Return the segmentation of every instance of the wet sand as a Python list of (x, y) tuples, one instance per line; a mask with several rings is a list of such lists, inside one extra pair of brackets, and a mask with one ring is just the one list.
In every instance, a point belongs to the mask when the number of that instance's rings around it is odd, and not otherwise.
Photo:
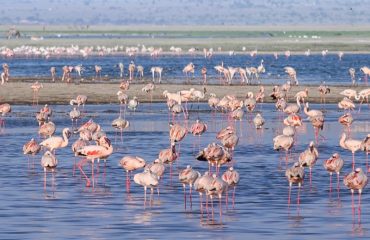
[[(88, 104), (106, 104), (118, 102), (116, 93), (119, 91), (119, 83), (103, 83), (81, 82), (80, 84), (70, 83), (43, 83), (44, 88), (39, 91), (39, 104), (68, 104), (70, 100), (80, 94), (88, 96)], [(10, 82), (0, 86), (0, 103), (6, 102), (12, 104), (32, 104), (32, 98), (33, 92), (31, 88), (32, 81), (28, 82)], [(218, 97), (222, 97), (227, 94), (232, 94), (240, 99), (244, 99), (249, 91), (257, 93), (259, 89), (259, 85), (233, 85), (229, 86), (219, 85), (206, 85), (206, 97), (202, 101), (206, 101), (209, 97), (209, 93), (215, 93)], [(157, 84), (153, 94), (153, 102), (166, 102), (162, 94), (164, 90), (172, 92), (194, 88), (203, 92), (203, 85), (173, 84)], [(299, 86), (292, 86), (291, 90), (288, 95), (290, 101), (294, 101), (293, 97), (297, 92), (308, 88), (309, 93), (309, 97), (308, 101), (312, 103), (320, 103), (320, 95), (317, 89), (318, 85), (301, 85)], [(338, 94), (345, 89), (350, 88), (359, 91), (367, 87), (363, 86), (352, 87), (350, 86), (330, 86), (331, 93), (326, 96), (326, 103), (337, 103), (344, 97)], [(150, 94), (140, 91), (146, 83), (132, 83), (127, 93), (130, 98), (134, 96), (138, 97), (139, 102), (150, 102)], [(273, 85), (265, 85), (265, 102), (274, 102), (269, 95), (272, 91)]]

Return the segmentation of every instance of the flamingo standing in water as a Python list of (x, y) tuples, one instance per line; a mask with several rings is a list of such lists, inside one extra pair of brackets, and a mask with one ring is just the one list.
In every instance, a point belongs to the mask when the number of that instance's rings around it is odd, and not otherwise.
[(344, 97), (338, 104), (338, 108), (346, 110), (350, 110), (350, 111), (354, 109), (355, 107), (355, 103), (354, 105), (353, 101), (346, 97)]
[(195, 67), (193, 63), (191, 62), (183, 68), (183, 73), (187, 74), (186, 75), (187, 82), (189, 82), (188, 75), (190, 73), (192, 73), (192, 77), (194, 78)]
[(286, 153), (286, 164), (288, 161), (288, 151), (293, 147), (294, 141), (293, 137), (291, 136), (281, 135), (277, 135), (273, 140), (274, 146), (274, 150), (280, 151), (278, 150), (283, 149), (284, 149)]
[(297, 203), (299, 206), (300, 202), (300, 194), (301, 186), (303, 182), (304, 178), (304, 168), (300, 166), (300, 165), (297, 161), (292, 167), (287, 169), (285, 173), (285, 175), (289, 183), (288, 203), (288, 205), (290, 205), (291, 193), (291, 189), (293, 184), (298, 184), (298, 188)]
[(95, 73), (96, 73), (95, 77), (97, 80), (98, 75), (100, 80), (101, 79), (101, 75), (102, 67), (98, 65), (95, 65), (94, 69), (95, 67)]
[(212, 174), (213, 180), (209, 186), (208, 184), (207, 191), (207, 195), (210, 196), (211, 200), (212, 212), (212, 218), (214, 217), (213, 198), (214, 196), (218, 196), (219, 200), (219, 213), (221, 218), (222, 216), (222, 195), (226, 193), (228, 189), (228, 185), (225, 181), (218, 177), (217, 176), (216, 174)]
[(150, 70), (152, 74), (152, 80), (154, 84), (155, 80), (155, 76), (157, 73), (158, 77), (158, 81), (159, 85), (161, 83), (161, 79), (163, 68), (161, 67), (152, 67)]
[(72, 129), (74, 129), (74, 122), (76, 127), (77, 125), (78, 118), (79, 120), (81, 117), (81, 113), (75, 106), (72, 111), (70, 111), (69, 115), (71, 119), (72, 123)]
[(358, 190), (359, 193), (358, 208), (359, 213), (361, 213), (361, 196), (363, 188), (367, 185), (368, 181), (368, 179), (366, 175), (361, 168), (356, 168), (356, 169), (344, 177), (343, 181), (345, 186), (349, 189), (351, 190), (352, 196), (352, 206), (354, 209), (354, 204), (353, 206), (354, 200), (354, 191), (357, 190)]
[(136, 67), (135, 63), (132, 61), (131, 61), (128, 68), (129, 72), (129, 82), (130, 82), (132, 81), (134, 76), (134, 72)]
[[(123, 143), (123, 130), (129, 127), (130, 125), (129, 121), (125, 120), (127, 119), (122, 119), (120, 115), (117, 119), (113, 120), (111, 126), (112, 124), (112, 127), (116, 129), (118, 131), (120, 131), (121, 137), (121, 143)], [(117, 133), (118, 135), (118, 132)]]
[(368, 161), (368, 156), (370, 152), (370, 134), (368, 134), (366, 138), (362, 141), (361, 148), (362, 151), (365, 151), (366, 157), (366, 167), (369, 172)]
[(50, 121), (46, 123), (44, 123), (41, 125), (40, 126), (38, 132), (39, 135), (44, 138), (49, 137), (50, 137), (55, 133), (56, 129), (56, 127), (54, 123)]
[(201, 70), (201, 74), (203, 79), (203, 85), (206, 85), (207, 83), (207, 68), (203, 66)]
[(11, 112), (11, 108), (10, 104), (6, 103), (3, 104), (0, 104), (0, 115), (1, 113), (0, 122), (0, 132), (4, 132), (5, 128), (5, 119), (2, 118), (7, 115), (7, 114)]
[(56, 68), (55, 67), (51, 67), (50, 70), (51, 75), (52, 79), (52, 82), (55, 82), (56, 74)]
[(197, 171), (193, 170), (191, 166), (189, 164), (186, 168), (186, 169), (181, 170), (179, 174), (179, 181), (183, 184), (184, 196), (184, 205), (186, 210), (186, 184), (190, 185), (189, 186), (189, 193), (190, 203), (190, 207), (192, 210), (192, 190), (194, 182), (198, 179), (197, 178), (201, 177), (201, 174)]
[[(46, 151), (42, 157), (41, 160), (41, 166), (43, 167), (44, 171), (44, 190), (46, 190), (46, 175), (47, 170), (49, 170), (54, 174), (54, 172), (58, 164), (58, 161), (54, 154), (53, 155), (50, 151)], [(54, 185), (54, 175), (53, 177), (53, 184), (51, 185)]]
[(134, 171), (145, 167), (146, 163), (146, 162), (144, 159), (137, 156), (126, 156), (122, 158), (119, 163), (121, 167), (125, 170), (126, 170), (126, 188), (127, 192), (130, 192), (130, 178), (132, 171)]
[(353, 121), (353, 118), (351, 113), (344, 113), (343, 115), (339, 117), (338, 122), (344, 126), (348, 128), (347, 129), (348, 135), (350, 135), (350, 128)]
[(356, 85), (355, 84), (356, 79), (355, 74), (356, 70), (354, 68), (350, 68), (349, 70), (350, 78), (351, 76), (352, 86)]
[[(228, 184), (228, 188), (231, 187), (233, 187), (233, 195), (232, 199), (233, 209), (235, 206), (235, 196), (236, 186), (239, 182), (240, 179), (239, 174), (233, 167), (231, 167), (226, 171), (224, 172), (221, 178), (222, 178), (222, 180)], [(226, 194), (228, 195), (228, 190)], [(227, 195), (226, 200), (228, 197)]]
[(288, 67), (284, 67), (285, 74), (286, 73), (287, 73), (289, 77), (295, 85), (298, 85), (297, 75), (296, 70), (292, 67), (286, 66)]
[(348, 139), (346, 133), (342, 133), (339, 143), (339, 144), (343, 149), (350, 150), (352, 153), (352, 168), (354, 171), (355, 167), (355, 152), (361, 149), (361, 147), (362, 141), (353, 139)]
[[(32, 139), (23, 146), (23, 154), (27, 155), (28, 157), (28, 168), (30, 168), (30, 160), (29, 155), (31, 155), (33, 159), (36, 154), (38, 154), (41, 149), (41, 147), (37, 142), (37, 141), (32, 138)], [(33, 162), (32, 165), (34, 165)]]
[[(202, 176), (198, 177), (196, 181), (194, 183), (194, 189), (199, 193), (200, 197), (200, 209), (202, 215), (203, 213), (203, 194), (205, 194), (207, 193), (207, 189), (213, 181), (213, 177), (210, 175), (208, 171), (203, 174)], [(208, 197), (206, 194), (206, 205), (207, 213), (208, 211)]]
[(263, 124), (264, 126), (265, 121), (261, 114), (259, 113), (258, 112), (253, 120), (254, 124), (257, 130), (258, 129), (262, 129)]
[(144, 205), (146, 205), (146, 194), (147, 188), (150, 188), (151, 190), (150, 203), (152, 203), (153, 199), (153, 194), (154, 188), (158, 187), (159, 183), (159, 179), (157, 175), (151, 172), (150, 169), (146, 168), (143, 173), (138, 173), (134, 175), (134, 182), (144, 187)]
[(312, 169), (314, 165), (315, 165), (319, 155), (317, 148), (315, 146), (313, 141), (311, 141), (309, 145), (308, 149), (307, 149), (299, 155), (299, 159), (298, 161), (301, 167), (307, 167), (309, 168), (310, 176), (310, 186), (312, 182)]
[(91, 181), (87, 176), (83, 170), (82, 167), (89, 161), (93, 162), (92, 163), (92, 172), (91, 177), (93, 181), (93, 188), (94, 186), (94, 160), (96, 159), (100, 160), (101, 159), (105, 159), (110, 156), (113, 152), (113, 146), (111, 145), (111, 141), (105, 136), (104, 136), (99, 139), (98, 144), (99, 145), (90, 145), (83, 147), (76, 151), (78, 156), (82, 156), (85, 158), (84, 159), (80, 161), (77, 165), (81, 172), (84, 176), (86, 180), (86, 185), (88, 188), (91, 184)]
[(323, 102), (325, 106), (326, 102), (326, 95), (330, 93), (330, 90), (329, 86), (325, 85), (325, 82), (321, 84), (318, 88), (318, 90), (320, 94), (320, 99), (321, 105)]
[(43, 87), (43, 84), (38, 82), (37, 80), (36, 82), (31, 85), (31, 88), (33, 92), (33, 96), (32, 105), (37, 105), (38, 107), (39, 93), (40, 89), (44, 88)]
[(362, 67), (359, 69), (364, 73), (365, 77), (364, 76), (365, 80), (365, 83), (367, 86), (368, 82), (367, 84), (368, 80), (368, 76), (370, 75), (370, 68), (369, 68), (366, 66)]
[(330, 158), (324, 161), (323, 165), (325, 169), (329, 172), (330, 176), (330, 192), (332, 188), (332, 174), (335, 173), (337, 174), (337, 189), (339, 190), (340, 172), (344, 164), (344, 162), (343, 160), (338, 153), (334, 153)]
[(85, 103), (86, 105), (87, 99), (88, 99), (86, 95), (79, 95), (74, 99), (70, 100), (70, 105), (72, 105), (76, 104), (78, 108), (82, 105), (82, 106), (84, 110)]
[(69, 142), (68, 140), (71, 135), (70, 129), (68, 128), (64, 128), (62, 132), (62, 136), (64, 137), (56, 136), (50, 137), (47, 139), (41, 142), (40, 145), (46, 148), (52, 152), (56, 152), (54, 151), (59, 148), (63, 148), (67, 146)]
[(88, 141), (85, 140), (80, 137), (72, 144), (71, 148), (74, 155), (75, 155), (73, 169), (73, 177), (75, 174), (75, 169), (77, 165), (76, 164), (76, 157), (78, 156), (77, 151), (82, 148), (89, 145)]
[(207, 123), (206, 125), (203, 121), (202, 123), (198, 118), (195, 123), (191, 125), (191, 127), (190, 131), (194, 136), (198, 136), (198, 143), (200, 146), (200, 137), (207, 129)]
[(153, 96), (153, 92), (155, 88), (155, 87), (154, 83), (150, 83), (146, 84), (142, 89), (142, 92), (149, 93), (150, 95), (150, 102), (152, 105)]
[(370, 88), (366, 88), (368, 89), (364, 89), (359, 92), (357, 96), (355, 96), (356, 101), (357, 100), (361, 100), (358, 112), (360, 112), (361, 106), (366, 98), (367, 105), (368, 104), (369, 104)]

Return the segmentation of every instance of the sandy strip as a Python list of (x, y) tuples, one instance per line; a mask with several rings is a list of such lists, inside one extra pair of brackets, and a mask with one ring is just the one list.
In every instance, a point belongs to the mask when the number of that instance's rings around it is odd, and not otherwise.
[[(119, 84), (103, 83), (82, 83), (78, 85), (74, 84), (58, 83), (43, 83), (44, 88), (39, 91), (39, 104), (68, 104), (71, 98), (75, 98), (78, 94), (82, 94), (88, 96), (88, 104), (97, 104), (118, 103), (116, 92), (119, 90)], [(12, 104), (32, 104), (32, 92), (30, 82), (11, 82), (0, 86), (0, 103), (6, 102)], [(207, 92), (206, 97), (203, 101), (207, 101), (210, 93), (214, 93), (219, 97), (229, 94), (235, 95), (241, 99), (245, 99), (247, 92), (251, 91), (256, 94), (260, 87), (256, 85), (248, 86), (233, 85), (231, 86), (207, 85), (206, 88)], [(153, 102), (164, 102), (165, 100), (162, 94), (165, 89), (171, 92), (193, 88), (203, 91), (203, 86), (199, 85), (169, 84), (157, 84), (153, 94)], [(309, 95), (308, 102), (316, 103), (320, 103), (320, 95), (317, 89), (318, 85), (303, 86), (293, 86), (288, 96), (292, 101), (295, 93), (308, 87)], [(331, 92), (326, 98), (327, 103), (336, 103), (343, 98), (339, 93), (345, 89), (350, 88), (359, 91), (366, 88), (365, 86), (356, 87), (344, 86), (330, 86)], [(150, 102), (150, 95), (141, 91), (142, 87), (146, 84), (131, 84), (127, 93), (129, 97), (137, 96), (140, 102)], [(273, 102), (269, 95), (272, 91), (273, 85), (264, 85), (265, 89), (265, 102)]]

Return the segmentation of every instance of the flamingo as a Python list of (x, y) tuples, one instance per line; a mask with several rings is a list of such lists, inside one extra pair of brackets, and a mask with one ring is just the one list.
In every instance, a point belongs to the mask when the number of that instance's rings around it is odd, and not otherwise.
[(366, 175), (361, 168), (356, 168), (356, 169), (344, 177), (343, 182), (346, 187), (351, 190), (352, 196), (352, 205), (353, 203), (354, 191), (357, 190), (358, 190), (359, 195), (358, 206), (359, 213), (361, 210), (361, 196), (363, 188), (365, 188), (368, 182), (368, 179)]
[(124, 70), (124, 65), (121, 61), (119, 64), (118, 62), (118, 66), (120, 71), (120, 78), (123, 78)]
[(297, 78), (296, 70), (292, 67), (286, 66), (288, 67), (284, 67), (285, 74), (286, 73), (287, 73), (289, 77), (295, 84), (296, 85), (298, 85), (299, 84)]
[(326, 103), (326, 95), (330, 93), (330, 89), (329, 86), (325, 85), (325, 82), (321, 84), (318, 88), (318, 90), (320, 94), (320, 101), (322, 105), (323, 101), (325, 105)]
[(348, 133), (350, 133), (350, 128), (353, 121), (353, 117), (352, 117), (351, 113), (344, 113), (343, 115), (339, 117), (338, 122), (344, 126), (346, 126), (348, 130)]
[(305, 103), (305, 99), (308, 98), (308, 88), (303, 89), (305, 90), (300, 91), (295, 94), (295, 97), (297, 101), (298, 106), (300, 102), (301, 102)]
[(355, 107), (355, 103), (354, 105), (353, 101), (346, 97), (345, 97), (338, 103), (338, 107), (341, 109), (348, 110), (353, 110)]
[(135, 95), (132, 99), (130, 99), (128, 103), (128, 107), (129, 109), (134, 111), (135, 112), (138, 105), (139, 104), (138, 99)]
[(300, 116), (296, 114), (292, 113), (294, 114), (291, 114), (283, 120), (284, 125), (288, 126), (299, 127), (297, 126), (302, 126), (302, 120)]
[(86, 146), (88, 146), (88, 141), (85, 140), (80, 137), (81, 138), (79, 138), (73, 143), (71, 147), (72, 151), (74, 154), (75, 155), (73, 169), (73, 175), (75, 175), (76, 161), (76, 157), (78, 156), (77, 151)]
[(352, 168), (354, 171), (355, 167), (355, 152), (361, 149), (361, 147), (362, 141), (353, 139), (348, 139), (346, 133), (342, 133), (339, 143), (340, 147), (341, 147), (346, 150), (350, 150), (352, 153)]
[(357, 91), (352, 89), (346, 89), (342, 91), (341, 90), (340, 95), (342, 95), (350, 99), (355, 98), (357, 95)]
[(300, 166), (300, 165), (297, 161), (292, 167), (287, 169), (285, 173), (285, 175), (289, 183), (288, 203), (288, 205), (290, 205), (291, 193), (291, 189), (293, 184), (298, 184), (298, 189), (297, 202), (298, 206), (300, 202), (300, 192), (301, 186), (303, 182), (304, 178), (304, 168)]
[(367, 104), (369, 104), (370, 88), (366, 88), (368, 89), (364, 89), (359, 92), (357, 96), (355, 96), (355, 98), (357, 101), (361, 99), (361, 100), (360, 104), (358, 112), (359, 111), (360, 113), (361, 106), (365, 99), (366, 99)]
[(274, 147), (273, 146), (274, 150), (280, 151), (278, 150), (283, 149), (284, 149), (286, 153), (286, 162), (288, 162), (288, 151), (293, 147), (294, 141), (293, 137), (291, 136), (282, 135), (278, 135), (273, 139)]
[(228, 188), (231, 187), (233, 187), (233, 197), (232, 201), (233, 207), (234, 209), (235, 203), (235, 194), (236, 186), (239, 182), (240, 179), (239, 174), (233, 167), (231, 167), (226, 171), (224, 172), (221, 178), (222, 178), (222, 180), (228, 184)]
[(307, 167), (309, 168), (310, 176), (310, 186), (312, 182), (312, 169), (316, 163), (317, 160), (319, 155), (318, 151), (313, 141), (312, 140), (309, 144), (309, 145), (308, 149), (307, 149), (299, 155), (299, 157), (298, 161), (301, 167)]
[(203, 85), (206, 85), (207, 83), (207, 68), (203, 66), (201, 70), (201, 74), (203, 79)]
[(137, 76), (138, 74), (141, 81), (142, 79), (144, 74), (144, 70), (143, 66), (139, 65), (137, 67)]
[(161, 83), (161, 79), (163, 68), (161, 67), (152, 67), (150, 70), (152, 74), (152, 80), (154, 84), (155, 80), (155, 75), (157, 72), (158, 77), (158, 81), (159, 85)]
[(370, 74), (370, 68), (369, 68), (366, 66), (360, 68), (361, 72), (363, 72), (365, 76), (365, 82), (367, 86), (368, 77)]
[(366, 157), (366, 168), (369, 169), (368, 166), (368, 155), (370, 151), (370, 134), (368, 134), (366, 138), (362, 141), (361, 148), (362, 151), (365, 151)]
[(52, 152), (56, 152), (54, 151), (59, 148), (63, 148), (67, 146), (69, 142), (68, 140), (71, 135), (70, 129), (68, 128), (64, 128), (62, 132), (62, 136), (64, 137), (56, 136), (50, 137), (47, 139), (41, 142), (40, 145), (46, 148)]
[(51, 75), (53, 83), (54, 81), (55, 83), (56, 73), (56, 68), (55, 67), (51, 67), (50, 70)]
[(52, 173), (53, 174), (58, 164), (58, 161), (54, 154), (53, 155), (50, 151), (46, 151), (42, 157), (41, 160), (41, 166), (43, 167), (44, 171), (44, 190), (46, 190), (46, 178), (47, 170), (50, 170)]
[(78, 156), (82, 156), (85, 158), (77, 164), (81, 172), (84, 176), (86, 180), (86, 185), (88, 188), (91, 184), (90, 180), (85, 173), (82, 168), (85, 163), (89, 161), (93, 162), (92, 163), (92, 175), (91, 177), (93, 181), (93, 188), (94, 186), (94, 160), (96, 159), (100, 160), (101, 159), (105, 159), (110, 156), (113, 152), (113, 146), (111, 145), (111, 141), (105, 136), (104, 136), (99, 139), (98, 145), (90, 145), (83, 147), (76, 151)]
[(171, 148), (164, 149), (159, 152), (158, 156), (158, 160), (163, 163), (166, 164), (170, 164), (170, 177), (172, 183), (172, 165), (176, 160), (178, 157), (179, 156), (177, 152), (176, 151), (175, 143), (173, 142), (170, 147)]
[(113, 128), (117, 129), (117, 131), (119, 130), (121, 134), (121, 144), (123, 141), (122, 134), (124, 129), (128, 128), (130, 125), (129, 121), (125, 120), (127, 119), (122, 119), (120, 115), (119, 118), (116, 119), (112, 121), (112, 124), (111, 124)]
[(215, 165), (216, 169), (216, 172), (218, 175), (219, 169), (222, 165), (231, 161), (231, 157), (227, 150), (222, 146), (219, 145), (215, 143), (211, 143), (205, 148), (201, 151), (200, 151), (196, 157), (197, 160), (202, 161), (208, 161), (209, 167), (209, 171), (211, 174), (211, 166)]
[[(199, 193), (200, 197), (200, 206), (201, 214), (203, 214), (203, 194), (205, 194), (207, 193), (207, 189), (213, 181), (213, 177), (211, 176), (210, 176), (209, 172), (205, 172), (203, 176), (198, 177), (194, 183), (194, 189)], [(208, 211), (208, 196), (206, 195), (207, 198), (206, 203), (207, 213)]]
[(120, 160), (119, 164), (125, 171), (126, 169), (126, 188), (127, 192), (130, 192), (130, 178), (131, 172), (145, 167), (146, 163), (146, 162), (143, 158), (136, 156), (125, 156)]
[(81, 113), (75, 106), (72, 111), (70, 111), (69, 115), (71, 119), (72, 123), (72, 130), (74, 126), (74, 121), (76, 124), (77, 127), (77, 124), (78, 119), (82, 118), (81, 117)]
[(186, 74), (187, 82), (189, 81), (188, 76), (189, 71), (191, 73), (192, 73), (194, 79), (194, 73), (195, 67), (193, 63), (191, 62), (183, 68), (183, 73), (185, 73)]
[(350, 77), (351, 75), (352, 86), (356, 85), (355, 84), (356, 79), (355, 74), (356, 70), (354, 68), (350, 68), (349, 71)]
[(324, 161), (323, 165), (325, 169), (329, 172), (330, 176), (330, 190), (331, 192), (332, 184), (332, 174), (335, 173), (337, 174), (337, 188), (339, 191), (339, 186), (340, 172), (344, 164), (344, 162), (343, 160), (338, 153), (334, 153), (330, 158)]
[(82, 105), (84, 109), (85, 103), (86, 105), (87, 99), (88, 99), (86, 95), (79, 95), (74, 99), (70, 100), (70, 105), (78, 104), (77, 105), (79, 108)]
[(151, 189), (151, 193), (150, 202), (152, 202), (153, 198), (153, 192), (155, 187), (158, 187), (159, 183), (159, 179), (158, 176), (151, 172), (150, 169), (146, 168), (143, 173), (138, 173), (134, 175), (134, 181), (135, 183), (144, 187), (144, 205), (146, 205), (146, 194), (147, 188), (150, 188)]
[(315, 135), (315, 139), (316, 143), (318, 143), (319, 131), (322, 130), (323, 130), (324, 122), (324, 116), (322, 115), (317, 115), (313, 117), (309, 117), (309, 119), (311, 122), (314, 128)]
[(94, 69), (95, 67), (95, 74), (96, 72), (95, 78), (97, 78), (99, 74), (99, 79), (101, 79), (101, 75), (102, 67), (98, 65), (95, 65)]
[(189, 165), (187, 165), (186, 169), (181, 170), (179, 173), (179, 181), (183, 184), (184, 194), (184, 205), (186, 210), (186, 184), (190, 185), (189, 186), (190, 205), (191, 210), (192, 208), (192, 191), (193, 185), (197, 178), (198, 178), (202, 175), (197, 171), (193, 170), (191, 166)]
[[(23, 150), (23, 154), (27, 155), (31, 155), (33, 159), (33, 157), (40, 152), (41, 148), (41, 147), (33, 137), (30, 141), (25, 144), (24, 143)], [(28, 156), (28, 169), (30, 166), (30, 160)]]
[(122, 81), (120, 84), (119, 88), (123, 91), (125, 91), (129, 90), (130, 82), (128, 81)]
[(43, 84), (38, 82), (37, 80), (36, 82), (31, 85), (31, 88), (33, 92), (33, 96), (32, 105), (37, 105), (38, 107), (38, 102), (39, 96), (38, 94), (40, 90), (41, 89), (43, 88)]
[(304, 106), (304, 112), (308, 117), (312, 118), (318, 116), (323, 116), (323, 112), (319, 110), (310, 109), (309, 107), (309, 103), (307, 101)]
[(52, 122), (49, 122), (45, 123), (41, 125), (40, 126), (38, 132), (39, 135), (44, 138), (49, 137), (50, 137), (55, 133), (56, 129), (56, 127), (54, 123)]
[(173, 143), (180, 142), (186, 135), (188, 131), (186, 128), (178, 124), (170, 124), (170, 130), (169, 134), (171, 143)]
[(150, 99), (152, 105), (153, 92), (155, 88), (155, 85), (153, 83), (149, 83), (147, 84), (142, 88), (142, 92), (149, 93), (150, 95)]
[(0, 104), (0, 115), (1, 113), (0, 122), (0, 132), (3, 132), (5, 129), (5, 120), (2, 118), (4, 117), (9, 113), (11, 112), (11, 105), (7, 103), (2, 103), (4, 104)]
[(136, 67), (134, 62), (132, 61), (131, 61), (128, 68), (129, 72), (129, 81), (130, 83), (133, 79), (134, 73)]
[(264, 126), (265, 121), (261, 114), (259, 113), (258, 112), (253, 120), (254, 126), (255, 124), (256, 129), (262, 129), (263, 124)]
[(212, 174), (213, 180), (209, 186), (208, 184), (207, 191), (207, 195), (210, 196), (211, 200), (212, 210), (212, 218), (214, 215), (213, 200), (213, 196), (218, 196), (219, 200), (219, 205), (220, 217), (222, 217), (222, 194), (226, 193), (228, 189), (228, 184), (220, 178), (218, 178), (216, 174)]

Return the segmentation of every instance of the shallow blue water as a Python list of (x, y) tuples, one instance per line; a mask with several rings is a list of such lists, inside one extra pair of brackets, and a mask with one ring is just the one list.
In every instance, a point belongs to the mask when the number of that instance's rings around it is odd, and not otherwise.
[[(197, 141), (197, 137), (187, 135), (181, 143), (181, 156), (178, 163), (174, 165), (174, 177), (170, 185), (168, 167), (161, 185), (160, 199), (155, 194), (153, 206), (143, 206), (143, 189), (132, 182), (131, 194), (126, 193), (125, 184), (125, 173), (117, 164), (124, 155), (138, 155), (150, 162), (157, 158), (159, 151), (168, 147), (168, 117), (166, 104), (142, 104), (136, 113), (127, 113), (126, 118), (131, 122), (131, 126), (124, 134), (122, 143), (115, 139), (115, 133), (109, 123), (118, 116), (119, 105), (86, 106), (87, 115), (95, 115), (94, 121), (100, 124), (112, 140), (115, 151), (108, 159), (105, 180), (101, 172), (94, 189), (85, 187), (85, 182), (79, 175), (72, 177), (73, 155), (69, 146), (56, 152), (59, 162), (55, 176), (55, 188), (51, 186), (52, 176), (48, 173), (46, 193), (43, 188), (43, 171), (39, 163), (41, 155), (36, 156), (35, 170), (27, 170), (27, 159), (22, 153), (22, 145), (33, 137), (37, 138), (37, 124), (33, 113), (38, 109), (27, 106), (14, 106), (11, 116), (6, 118), (6, 132), (0, 136), (1, 149), (0, 154), (0, 210), (0, 239), (28, 239), (108, 239), (136, 238), (153, 239), (206, 239), (210, 238), (223, 239), (240, 239), (246, 236), (253, 238), (260, 236), (266, 239), (310, 239), (319, 237), (325, 239), (347, 239), (353, 237), (370, 237), (370, 198), (368, 187), (364, 191), (362, 202), (362, 221), (359, 225), (357, 210), (354, 218), (352, 213), (350, 192), (344, 187), (341, 178), (339, 194), (335, 189), (329, 194), (329, 176), (322, 166), (322, 162), (335, 152), (339, 152), (345, 161), (343, 173), (349, 173), (351, 169), (351, 154), (339, 147), (338, 140), (343, 128), (336, 120), (343, 113), (337, 111), (336, 105), (326, 105), (324, 130), (322, 134), (327, 139), (319, 144), (319, 159), (313, 170), (313, 180), (311, 189), (306, 179), (301, 195), (301, 203), (299, 208), (296, 204), (296, 187), (292, 193), (292, 203), (289, 209), (287, 204), (288, 184), (284, 176), (285, 170), (285, 161), (279, 161), (280, 152), (273, 152), (272, 138), (283, 129), (278, 113), (271, 104), (263, 104), (262, 113), (266, 120), (265, 128), (259, 133), (244, 119), (240, 125), (236, 123), (240, 138), (239, 144), (234, 152), (235, 167), (242, 177), (237, 188), (235, 210), (230, 205), (220, 220), (218, 213), (218, 205), (215, 201), (215, 220), (207, 219), (207, 215), (201, 216), (199, 209), (199, 196), (193, 193), (193, 209), (184, 210), (182, 187), (177, 180), (176, 172), (189, 164), (203, 173), (208, 167), (207, 163), (195, 161), (194, 156), (199, 147), (192, 144)], [(218, 113), (213, 121), (207, 104), (200, 104), (200, 112), (190, 111), (189, 125), (198, 117), (208, 123), (209, 129), (201, 138), (200, 149), (215, 140), (216, 132), (226, 125), (225, 118)], [(354, 115), (355, 119), (352, 128), (352, 138), (363, 139), (370, 130), (368, 107), (364, 107), (362, 113)], [(306, 120), (303, 127), (299, 129), (298, 141), (294, 149), (291, 164), (313, 139), (313, 130), (311, 124)], [(52, 120), (56, 123), (58, 136), (64, 127), (70, 127), (71, 123), (67, 115), (71, 106), (52, 106), (55, 113)], [(356, 153), (357, 166), (365, 168), (365, 153)], [(70, 139), (73, 143), (78, 138), (74, 134)], [(321, 107), (312, 103), (312, 110)], [(189, 107), (197, 110), (196, 103)], [(105, 168), (100, 164), (101, 171)], [(89, 119), (84, 117), (83, 122)]]
[[(360, 67), (368, 65), (369, 61), (370, 55), (366, 54), (345, 54), (340, 62), (336, 54), (330, 54), (325, 57), (318, 55), (312, 55), (308, 57), (303, 55), (293, 55), (288, 58), (281, 56), (276, 60), (272, 55), (259, 55), (253, 58), (246, 54), (239, 54), (234, 56), (222, 55), (216, 55), (209, 59), (205, 59), (202, 55), (190, 56), (173, 56), (165, 55), (158, 58), (154, 59), (149, 56), (143, 56), (139, 55), (134, 58), (130, 58), (126, 56), (109, 56), (84, 58), (74, 57), (48, 58), (50, 59), (38, 58), (2, 58), (0, 62), (7, 62), (11, 68), (11, 76), (18, 77), (27, 77), (50, 76), (50, 67), (57, 67), (57, 74), (60, 78), (62, 74), (62, 67), (65, 65), (75, 66), (81, 63), (86, 69), (82, 77), (95, 77), (94, 66), (96, 64), (102, 66), (102, 75), (111, 79), (115, 79), (119, 78), (119, 70), (116, 65), (120, 62), (124, 63), (125, 67), (125, 79), (128, 75), (128, 65), (132, 59), (136, 64), (144, 66), (144, 76), (149, 78), (151, 77), (150, 68), (154, 66), (159, 66), (163, 67), (163, 82), (175, 83), (184, 82), (185, 77), (181, 70), (190, 62), (194, 62), (196, 69), (194, 83), (198, 83), (201, 78), (200, 70), (204, 65), (208, 70), (208, 76), (210, 83), (218, 83), (218, 73), (214, 70), (214, 66), (220, 65), (223, 60), (225, 67), (231, 66), (234, 67), (258, 66), (262, 58), (267, 72), (261, 75), (262, 82), (267, 83), (281, 84), (288, 80), (283, 68), (286, 66), (291, 66), (295, 68), (297, 72), (297, 78), (301, 84), (317, 84), (323, 81), (329, 84), (351, 84), (351, 80), (347, 69), (352, 67), (356, 69), (356, 78), (359, 84), (364, 84), (363, 74), (360, 71)], [(240, 83), (239, 75), (234, 77), (234, 83)]]

